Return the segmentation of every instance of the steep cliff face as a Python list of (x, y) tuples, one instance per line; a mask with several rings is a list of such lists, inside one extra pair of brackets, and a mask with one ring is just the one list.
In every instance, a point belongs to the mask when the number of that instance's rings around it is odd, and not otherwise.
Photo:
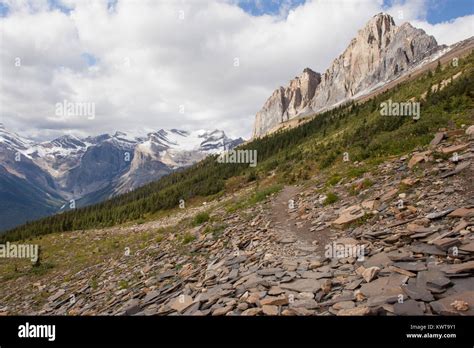
[[(370, 19), (340, 56), (334, 60), (330, 66), (322, 76), (306, 68), (302, 76), (290, 82), (289, 87), (277, 89), (267, 101), (261, 111), (257, 112), (253, 136), (263, 136), (280, 123), (295, 117), (325, 110), (385, 83), (405, 73), (413, 66), (417, 64), (440, 49), (434, 37), (426, 34), (423, 30), (415, 28), (407, 22), (397, 27), (391, 15), (380, 13)], [(310, 89), (299, 87), (298, 82), (305, 86), (310, 85)], [(308, 78), (311, 83), (303, 84)]]
[(373, 17), (351, 42), (346, 50), (338, 58), (334, 60), (330, 67), (323, 75), (322, 80), (311, 103), (312, 108), (316, 111), (321, 111), (370, 89), (377, 85), (387, 82), (407, 71), (411, 66), (416, 64), (439, 49), (434, 37), (427, 35), (423, 30), (415, 28), (407, 23), (397, 27), (392, 17), (387, 14), (380, 14)]
[(305, 113), (313, 113), (310, 105), (315, 93), (317, 87), (321, 80), (321, 75), (308, 68), (306, 68), (301, 75), (291, 80), (289, 86), (285, 88), (281, 87), (274, 91), (272, 95), (266, 102), (262, 109), (257, 113), (255, 123), (253, 135), (258, 136), (262, 135), (280, 123)]
[(38, 165), (29, 157), (23, 153), (32, 146), (33, 142), (12, 132), (7, 131), (4, 126), (0, 123), (0, 234), (3, 229), (12, 228), (20, 222), (24, 222), (34, 220), (53, 213), (59, 208), (62, 203), (62, 197), (58, 194), (56, 185), (52, 176)]

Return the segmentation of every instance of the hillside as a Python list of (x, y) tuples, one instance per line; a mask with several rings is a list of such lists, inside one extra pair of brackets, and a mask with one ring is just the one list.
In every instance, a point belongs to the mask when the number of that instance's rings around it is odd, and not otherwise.
[[(449, 124), (458, 126), (472, 123), (473, 54), (459, 60), (458, 66), (447, 65), (434, 74), (430, 72), (415, 80), (400, 85), (360, 105), (353, 104), (342, 106), (322, 114), (302, 126), (249, 142), (239, 148), (256, 150), (258, 154), (258, 168), (249, 168), (248, 164), (220, 164), (211, 156), (190, 168), (172, 174), (136, 190), (96, 205), (78, 209), (30, 223), (8, 232), (0, 240), (13, 240), (55, 232), (109, 226), (139, 219), (149, 219), (162, 210), (176, 208), (181, 199), (185, 201), (218, 194), (244, 186), (246, 182), (259, 177), (264, 178), (275, 173), (274, 180), (288, 183), (307, 178), (316, 170), (323, 169), (341, 161), (344, 152), (349, 152), (351, 161), (368, 160), (372, 163), (383, 160), (386, 156), (399, 154), (428, 143), (433, 133)], [(385, 100), (404, 101), (412, 99), (421, 100), (422, 115), (416, 122), (409, 117), (381, 117), (378, 107)], [(431, 93), (422, 100), (421, 96), (429, 89), (443, 81), (450, 82), (453, 75), (457, 77), (438, 93)]]
[[(454, 314), (473, 315), (474, 295), (472, 291), (474, 191), (472, 176), (474, 105), (474, 53), (458, 61), (458, 66), (445, 65), (414, 80), (405, 82), (359, 105), (349, 104), (319, 115), (301, 126), (252, 141), (239, 148), (258, 150), (258, 165), (254, 169), (245, 164), (221, 164), (211, 157), (187, 169), (169, 175), (156, 182), (103, 203), (43, 219), (9, 231), (1, 240), (40, 244), (41, 265), (33, 266), (25, 261), (0, 261), (0, 313), (7, 314), (131, 315), (180, 314), (205, 315), (393, 315)], [(390, 99), (394, 101), (421, 101), (420, 118), (380, 116), (380, 104)], [(358, 255), (327, 255), (333, 242), (346, 248), (358, 248)], [(185, 207), (179, 208), (180, 199), (184, 199)]]

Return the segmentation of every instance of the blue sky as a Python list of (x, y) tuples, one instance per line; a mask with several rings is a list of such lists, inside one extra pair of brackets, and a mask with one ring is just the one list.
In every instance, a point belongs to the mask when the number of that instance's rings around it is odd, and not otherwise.
[(0, 2), (0, 17), (6, 16), (8, 13), (8, 6), (4, 3), (1, 1)]
[(238, 5), (247, 12), (255, 16), (258, 16), (266, 14), (269, 15), (275, 15), (279, 14), (281, 8), (284, 7), (293, 8), (303, 4), (306, 0), (238, 0)]
[[(426, 19), (430, 24), (434, 24), (451, 20), (460, 17), (473, 14), (474, 12), (474, 0), (427, 0), (427, 15)], [(390, 7), (393, 3), (404, 3), (407, 1), (389, 0), (384, 0), (384, 6)]]
[[(48, 2), (51, 8), (55, 8), (60, 10), (65, 13), (69, 13), (71, 9), (65, 6), (58, 0), (48, 0)], [(0, 0), (0, 17), (4, 17), (8, 15), (9, 11), (9, 9), (5, 2), (2, 0)], [(118, 0), (108, 0), (108, 5), (109, 9), (114, 7)]]
[[(427, 20), (430, 24), (434, 24), (447, 21), (467, 15), (474, 14), (474, 0), (427, 0)], [(247, 12), (255, 16), (265, 15), (277, 15), (282, 7), (287, 8), (294, 8), (306, 2), (303, 0), (238, 0), (238, 5)], [(407, 1), (393, 0), (384, 0), (384, 7), (389, 7), (395, 4), (403, 4)], [(349, 0), (342, 0), (342, 2), (347, 1), (351, 1)]]
[[(434, 24), (449, 21), (458, 17), (474, 14), (474, 0), (425, 0), (427, 3), (427, 23)], [(282, 11), (288, 10), (304, 4), (306, 0), (237, 0), (237, 4), (246, 12), (254, 16), (269, 15), (277, 15)], [(67, 13), (69, 9), (61, 5), (59, 0), (48, 0), (51, 6)], [(384, 7), (389, 7), (395, 4), (404, 4), (408, 0), (383, 0)], [(7, 5), (1, 0), (0, 1), (0, 16), (4, 16), (8, 15), (9, 10)], [(109, 0), (109, 6), (113, 7), (118, 0)], [(351, 0), (342, 0), (342, 2), (347, 1)]]

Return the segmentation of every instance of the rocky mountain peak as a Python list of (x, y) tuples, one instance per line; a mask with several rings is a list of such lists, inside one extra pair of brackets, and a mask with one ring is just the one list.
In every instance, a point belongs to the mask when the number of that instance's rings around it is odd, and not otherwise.
[(187, 131), (176, 129), (171, 129), (170, 132), (178, 134), (184, 136), (188, 136), (189, 134), (189, 132)]
[(0, 123), (0, 146), (3, 147), (8, 148), (15, 151), (22, 151), (28, 148), (32, 143), (27, 139), (22, 137), (17, 134), (6, 129), (4, 125)]
[(48, 147), (52, 147), (54, 146), (69, 149), (81, 148), (86, 147), (86, 145), (82, 140), (75, 136), (71, 135), (63, 135), (51, 141), (52, 142), (43, 143), (44, 146)]
[(321, 75), (309, 68), (305, 68), (302, 74), (291, 80), (288, 87), (281, 87), (274, 91), (271, 97), (265, 103), (262, 109), (257, 113), (254, 130), (254, 136), (259, 136), (280, 123), (288, 120), (304, 113), (310, 113), (314, 112), (310, 106), (311, 101), (314, 96), (317, 87), (321, 81)]
[(218, 139), (225, 138), (226, 136), (224, 132), (224, 131), (216, 129), (217, 130), (209, 131), (205, 131), (198, 135), (199, 138), (210, 139), (208, 138), (214, 139)]
[(394, 34), (397, 29), (393, 18), (389, 14), (383, 13), (379, 13), (371, 18), (367, 23), (363, 29), (359, 30), (358, 34), (354, 41), (354, 45), (358, 43), (360, 40), (365, 41), (368, 45), (375, 46), (381, 49), (389, 45)]
[(313, 98), (315, 90), (320, 81), (320, 74), (314, 71), (309, 68), (305, 68), (300, 76), (295, 77), (294, 79), (290, 81), (290, 88), (295, 90), (299, 88), (302, 93), (302, 97), (306, 97)]
[(387, 25), (390, 26), (395, 26), (395, 22), (393, 18), (390, 14), (384, 12), (380, 12), (372, 17), (366, 24), (366, 27), (375, 25), (375, 26), (380, 28), (384, 26), (387, 27)]
[(388, 13), (379, 13), (372, 17), (351, 41), (343, 53), (335, 59), (326, 71), (321, 75), (308, 68), (304, 69), (301, 75), (290, 81), (288, 87), (281, 87), (274, 91), (272, 95), (256, 115), (253, 134), (254, 137), (262, 136), (277, 128), (280, 123), (299, 117), (324, 111), (346, 101), (368, 93), (374, 89), (402, 75), (444, 47), (438, 45), (434, 37), (426, 34), (423, 30), (415, 28), (407, 22), (397, 27), (393, 18)]

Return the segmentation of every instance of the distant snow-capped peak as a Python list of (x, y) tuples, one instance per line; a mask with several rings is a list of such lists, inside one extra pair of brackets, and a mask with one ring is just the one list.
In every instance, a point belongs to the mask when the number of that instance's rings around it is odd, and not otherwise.
[(161, 129), (144, 135), (127, 133), (121, 131), (117, 131), (112, 135), (108, 134), (104, 134), (82, 138), (69, 134), (61, 136), (50, 141), (36, 142), (20, 136), (5, 129), (4, 125), (0, 123), (0, 142), (15, 150), (23, 153), (34, 158), (76, 156), (82, 154), (91, 146), (95, 146), (104, 143), (108, 143), (125, 150), (132, 150), (138, 146), (146, 152), (159, 152), (169, 150), (173, 150), (174, 154), (178, 151), (196, 151), (208, 154), (219, 153), (242, 142), (241, 139), (234, 140), (227, 137), (224, 131), (220, 130), (202, 130), (190, 131), (175, 129)]
[(22, 137), (15, 133), (7, 130), (1, 122), (0, 124), (0, 143), (12, 150), (22, 152), (26, 150), (33, 145), (33, 142), (27, 139)]
[(219, 130), (207, 131), (208, 130), (187, 131), (174, 129), (168, 130), (162, 129), (156, 132), (149, 133), (147, 139), (146, 143), (150, 145), (160, 146), (164, 149), (171, 149), (185, 151), (199, 151), (209, 153), (220, 152), (224, 150), (226, 145), (232, 141), (232, 140), (227, 137), (223, 131)]

